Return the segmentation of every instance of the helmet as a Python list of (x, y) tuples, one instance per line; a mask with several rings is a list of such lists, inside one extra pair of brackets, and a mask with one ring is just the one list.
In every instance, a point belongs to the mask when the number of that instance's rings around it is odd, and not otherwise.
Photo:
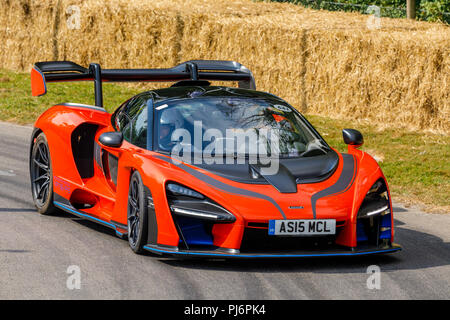
[(169, 125), (173, 128), (171, 129), (176, 129), (181, 128), (183, 123), (183, 119), (181, 115), (177, 109), (175, 108), (169, 108), (163, 111), (160, 117), (160, 125)]
[(162, 111), (159, 122), (160, 122), (159, 127), (159, 143), (160, 147), (164, 150), (170, 150), (173, 145), (171, 138), (174, 131), (179, 128), (182, 128), (183, 123), (183, 119), (179, 111), (175, 108), (167, 108)]

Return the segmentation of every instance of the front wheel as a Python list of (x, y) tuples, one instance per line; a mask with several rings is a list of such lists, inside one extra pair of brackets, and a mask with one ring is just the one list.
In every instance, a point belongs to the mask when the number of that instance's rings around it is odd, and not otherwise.
[(143, 184), (142, 179), (138, 171), (136, 171), (131, 175), (128, 197), (127, 215), (128, 219), (128, 239), (131, 249), (136, 253), (143, 253), (143, 247), (146, 243), (147, 239), (147, 200), (148, 196)]
[(33, 200), (38, 212), (45, 215), (52, 214), (57, 210), (53, 203), (53, 179), (51, 161), (47, 139), (44, 133), (40, 133), (34, 141), (30, 159), (30, 174), (32, 194)]

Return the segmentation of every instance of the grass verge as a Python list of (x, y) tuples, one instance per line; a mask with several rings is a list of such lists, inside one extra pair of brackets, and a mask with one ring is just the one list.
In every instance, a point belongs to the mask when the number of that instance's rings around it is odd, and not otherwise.
[[(418, 132), (409, 132), (394, 126), (380, 128), (374, 125), (334, 119), (313, 115), (305, 115), (331, 146), (335, 147), (340, 151), (346, 151), (346, 146), (343, 142), (341, 132), (343, 128), (354, 128), (359, 130), (364, 134), (365, 143), (362, 149), (376, 158), (387, 178), (395, 200), (399, 200), (407, 204), (424, 205), (427, 211), (450, 213), (450, 199), (449, 195), (450, 185), (450, 136)], [(93, 86), (91, 82), (69, 84), (65, 83), (51, 84), (47, 95), (37, 98), (31, 96), (30, 82), (28, 74), (0, 70), (0, 120), (25, 124), (33, 123), (38, 116), (51, 105), (62, 102), (76, 102), (90, 104), (94, 104)], [(126, 85), (104, 84), (104, 104), (110, 112), (130, 97), (144, 89)]]
[(409, 132), (402, 129), (397, 129), (394, 125), (388, 128), (381, 129), (373, 125), (360, 123), (356, 125), (350, 121), (337, 120), (313, 115), (306, 115), (309, 120), (323, 136), (330, 145), (336, 147), (340, 151), (345, 151), (348, 147), (343, 143), (341, 129), (346, 128), (355, 128), (362, 132), (365, 140), (362, 149), (372, 155), (379, 163), (389, 183), (395, 201), (401, 201), (407, 205), (414, 204), (424, 205), (426, 210), (434, 212), (450, 213), (450, 199), (449, 195), (450, 185), (450, 162), (448, 158), (450, 154), (450, 137), (446, 136), (420, 132)]

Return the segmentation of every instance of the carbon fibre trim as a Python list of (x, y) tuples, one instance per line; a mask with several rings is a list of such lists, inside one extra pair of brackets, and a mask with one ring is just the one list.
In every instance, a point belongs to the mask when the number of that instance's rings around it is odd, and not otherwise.
[(101, 151), (102, 153), (101, 147), (95, 140), (94, 143), (94, 157), (97, 164), (99, 168), (103, 170), (103, 166), (101, 156)]
[(285, 220), (286, 216), (281, 208), (276, 201), (272, 198), (266, 195), (244, 189), (235, 187), (232, 186), (217, 180), (190, 167), (185, 165), (182, 163), (176, 163), (175, 161), (171, 161), (167, 158), (162, 156), (154, 156), (154, 157), (175, 165), (200, 180), (206, 183), (212, 187), (227, 193), (261, 199), (268, 201), (274, 205), (280, 213)]
[(54, 201), (65, 205), (72, 206), (69, 201), (69, 200), (59, 195), (58, 193), (54, 192), (53, 199), (54, 197)]
[(249, 165), (254, 169), (267, 181), (281, 193), (297, 193), (297, 186), (296, 179), (288, 169), (281, 163), (279, 163), (278, 172), (275, 174), (269, 175), (265, 175), (262, 170), (262, 166), (255, 164)]
[(156, 214), (152, 196), (150, 189), (146, 186), (144, 185), (145, 190), (146, 192), (145, 196), (147, 197), (147, 224), (148, 229), (147, 236), (147, 243), (150, 244), (155, 244), (157, 243), (158, 231), (158, 226)]
[(124, 224), (111, 220), (110, 219), (110, 223), (114, 225), (119, 228), (124, 229), (122, 230), (127, 230), (128, 226)]
[(326, 197), (343, 193), (347, 191), (353, 184), (356, 176), (357, 168), (357, 163), (354, 156), (349, 154), (342, 154), (343, 160), (343, 168), (339, 177), (335, 184), (314, 194), (311, 198), (311, 202), (313, 213), (314, 220), (316, 217), (316, 204), (319, 199)]

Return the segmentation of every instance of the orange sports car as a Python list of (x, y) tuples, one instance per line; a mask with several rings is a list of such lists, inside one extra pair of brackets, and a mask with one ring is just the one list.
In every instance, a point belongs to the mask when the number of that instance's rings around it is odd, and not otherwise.
[[(117, 235), (127, 239), (132, 250), (138, 254), (145, 251), (182, 257), (231, 258), (290, 258), (320, 256), (347, 256), (394, 252), (401, 249), (394, 241), (393, 210), (387, 182), (377, 162), (368, 154), (357, 149), (364, 143), (361, 133), (352, 129), (343, 129), (343, 138), (348, 147), (348, 153), (341, 153), (329, 146), (303, 115), (283, 100), (269, 93), (255, 90), (255, 82), (251, 71), (237, 62), (195, 60), (167, 69), (102, 69), (97, 63), (85, 68), (70, 61), (38, 62), (31, 71), (32, 95), (37, 96), (47, 93), (47, 83), (62, 81), (94, 81), (95, 106), (72, 103), (58, 104), (45, 111), (35, 123), (30, 146), (30, 174), (32, 195), (37, 211), (43, 214), (51, 214), (60, 209), (114, 229)], [(173, 82), (171, 87), (143, 92), (127, 100), (111, 114), (104, 109), (102, 87), (103, 81), (114, 82), (145, 81)], [(214, 81), (239, 83), (237, 88), (210, 85)]]

